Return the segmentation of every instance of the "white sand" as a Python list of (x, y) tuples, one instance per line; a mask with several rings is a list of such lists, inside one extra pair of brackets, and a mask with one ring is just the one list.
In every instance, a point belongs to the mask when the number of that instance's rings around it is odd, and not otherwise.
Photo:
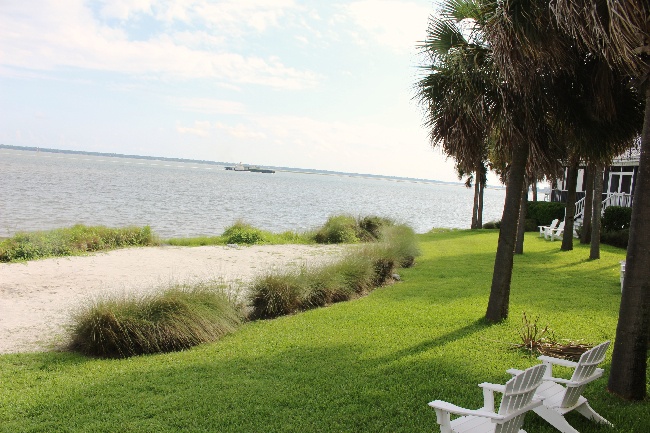
[(319, 264), (339, 256), (343, 249), (337, 246), (278, 245), (234, 248), (221, 246), (197, 247), (159, 247), (124, 249), (86, 256), (48, 259), (23, 263), (0, 264), (0, 353), (24, 352), (48, 350), (65, 341), (65, 325), (70, 322), (71, 314), (80, 307), (99, 297), (137, 293), (160, 289), (172, 284), (187, 283), (216, 279), (235, 286), (240, 285), (267, 271)]

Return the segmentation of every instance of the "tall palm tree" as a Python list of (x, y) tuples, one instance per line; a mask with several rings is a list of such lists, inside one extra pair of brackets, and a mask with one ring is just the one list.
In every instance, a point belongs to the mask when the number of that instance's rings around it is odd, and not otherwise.
[(646, 377), (648, 344), (650, 324), (650, 228), (650, 130), (650, 5), (647, 0), (629, 0), (625, 1), (603, 0), (592, 1), (582, 0), (552, 0), (551, 8), (561, 25), (581, 44), (589, 51), (604, 57), (613, 68), (624, 72), (634, 78), (645, 102), (645, 111), (638, 176), (636, 182), (626, 263), (626, 271), (608, 387), (610, 391), (628, 399), (641, 400), (646, 396)]
[[(482, 30), (490, 16), (492, 3), (481, 0), (447, 0), (442, 7), (440, 16), (431, 18), (423, 49), (429, 55), (430, 65), (426, 67), (427, 75), (417, 83), (417, 97), (425, 109), (425, 125), (429, 130), (432, 144), (442, 146), (444, 152), (453, 157), (468, 171), (482, 161), (488, 147), (491, 159), (501, 159), (507, 166), (506, 194), (486, 319), (494, 323), (507, 318), (514, 249), (516, 239), (521, 196), (529, 156), (536, 161), (552, 161), (550, 124), (545, 121), (548, 112), (538, 98), (530, 98), (511, 89), (511, 84), (501, 76), (495, 67), (491, 46), (485, 40)], [(464, 30), (458, 23), (465, 24)]]
[[(493, 49), (495, 62), (501, 73), (523, 93), (535, 94), (528, 81), (535, 82), (536, 77), (566, 77), (579, 85), (586, 77), (576, 72), (590, 56), (605, 60), (614, 69), (633, 77), (645, 101), (645, 111), (639, 172), (636, 185), (624, 290), (621, 305), (611, 373), (608, 386), (611, 391), (631, 399), (639, 399), (645, 397), (648, 336), (650, 321), (650, 263), (650, 219), (643, 217), (650, 214), (650, 40), (650, 4), (645, 0), (616, 1), (612, 0), (552, 0), (550, 4), (543, 0), (511, 0), (500, 2), (486, 33)], [(595, 111), (602, 120), (609, 121), (614, 133), (620, 125), (621, 117), (614, 121), (613, 99), (607, 96), (607, 87), (598, 81), (601, 77), (597, 75), (584, 84), (597, 87)], [(603, 154), (611, 150), (609, 140), (597, 140), (590, 145), (590, 152)], [(569, 124), (570, 117), (558, 116)]]

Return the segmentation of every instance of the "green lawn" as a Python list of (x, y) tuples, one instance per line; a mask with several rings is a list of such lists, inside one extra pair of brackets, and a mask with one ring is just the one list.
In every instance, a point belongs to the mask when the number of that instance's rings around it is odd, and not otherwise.
[[(540, 317), (540, 323), (550, 325), (558, 337), (595, 343), (614, 338), (620, 299), (619, 266), (625, 251), (603, 245), (600, 261), (588, 261), (589, 250), (578, 244), (573, 252), (559, 252), (560, 242), (546, 242), (533, 233), (527, 235), (524, 255), (515, 258), (509, 321), (490, 327), (481, 320), (486, 308), (498, 235), (497, 231), (455, 231), (419, 235), (422, 252), (414, 268), (401, 270), (403, 282), (376, 290), (367, 297), (278, 319), (250, 323), (217, 343), (200, 346), (184, 352), (131, 358), (124, 360), (99, 360), (63, 353), (0, 355), (0, 432), (438, 432), (434, 411), (426, 403), (439, 398), (473, 409), (482, 406), (482, 391), (475, 385), (484, 381), (503, 383), (508, 379), (506, 368), (524, 368), (536, 363), (534, 358), (507, 347), (516, 341), (522, 313)], [(595, 426), (576, 415), (567, 418), (581, 432), (642, 432), (650, 422), (650, 403), (626, 403), (605, 392), (606, 376), (588, 386), (585, 395), (596, 410), (615, 424), (615, 429)], [(531, 412), (523, 425), (529, 433), (557, 431)], [(609, 374), (611, 348), (603, 366)]]

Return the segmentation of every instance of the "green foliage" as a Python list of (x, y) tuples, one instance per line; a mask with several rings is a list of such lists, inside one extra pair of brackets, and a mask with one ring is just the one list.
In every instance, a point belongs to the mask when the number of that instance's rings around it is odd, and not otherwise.
[(485, 223), (484, 223), (482, 228), (485, 229), (499, 229), (500, 227), (500, 221), (490, 221)]
[(394, 222), (390, 219), (377, 216), (368, 216), (356, 218), (349, 215), (338, 215), (336, 216), (331, 216), (321, 228), (317, 230), (314, 235), (314, 240), (318, 243), (329, 244), (367, 242), (376, 241), (381, 239), (383, 228), (394, 226)]
[[(95, 359), (64, 352), (0, 355), (0, 432), (109, 433), (114, 431), (176, 433), (180, 431), (233, 433), (246, 432), (391, 432), (396, 433), (436, 431), (436, 415), (425, 403), (439, 398), (471, 409), (482, 406), (481, 382), (504, 383), (509, 379), (506, 368), (524, 369), (539, 363), (535, 356), (508, 349), (518, 340), (522, 312), (550, 321), (557, 338), (599, 343), (615, 337), (620, 302), (619, 261), (625, 259), (625, 251), (604, 244), (600, 260), (588, 260), (589, 245), (574, 244), (574, 250), (558, 254), (558, 244), (541, 240), (536, 233), (526, 233), (526, 254), (515, 257), (510, 298), (510, 318), (499, 325), (488, 325), (483, 321), (498, 238), (494, 231), (440, 230), (417, 236), (422, 253), (414, 267), (400, 271), (401, 283), (374, 291), (367, 296), (275, 320), (249, 322), (224, 339), (180, 352), (118, 360)], [(568, 420), (580, 433), (639, 433), (647, 430), (650, 401), (628, 403), (607, 392), (606, 385), (611, 366), (611, 346), (601, 367), (605, 369), (604, 376), (588, 385), (584, 393), (597, 411), (616, 425), (612, 430), (575, 415)], [(527, 414), (523, 428), (528, 432), (557, 433), (556, 429), (534, 414)]]
[(555, 219), (563, 220), (565, 212), (565, 203), (540, 201), (534, 202), (530, 201), (527, 205), (527, 218), (534, 219), (536, 220), (536, 226), (543, 225), (548, 225)]
[(602, 228), (604, 232), (611, 232), (629, 229), (631, 220), (632, 208), (628, 207), (612, 206), (608, 206), (604, 211), (601, 223), (602, 223)]
[(316, 268), (304, 268), (299, 272), (270, 273), (259, 278), (253, 283), (250, 292), (250, 301), (252, 308), (251, 318), (272, 318), (318, 307), (326, 304), (348, 300), (385, 284), (392, 279), (395, 268), (412, 266), (419, 251), (416, 237), (412, 229), (406, 226), (390, 226), (383, 228), (380, 235), (381, 241), (358, 247), (339, 261)]
[(231, 226), (226, 229), (222, 235), (227, 244), (240, 244), (249, 245), (267, 243), (269, 236), (261, 230), (241, 221), (237, 221)]
[(19, 233), (13, 237), (0, 241), (0, 262), (7, 262), (38, 259), (47, 257), (77, 255), (89, 252), (136, 246), (145, 246), (156, 245), (160, 242), (152, 233), (149, 226), (139, 227), (111, 228), (100, 226), (89, 227), (82, 225), (76, 225), (70, 228), (55, 229), (55, 230)]
[(314, 238), (317, 243), (329, 244), (348, 243), (355, 243), (359, 241), (357, 234), (357, 222), (354, 217), (346, 215), (330, 216), (324, 226), (315, 233)]
[(627, 249), (629, 238), (629, 229), (622, 229), (624, 230), (610, 231), (603, 231), (601, 234), (601, 242), (610, 245), (623, 249)]
[(525, 231), (528, 232), (538, 232), (538, 227), (537, 220), (533, 218), (526, 218), (525, 221)]
[(386, 227), (394, 226), (394, 222), (390, 219), (377, 216), (368, 216), (357, 219), (358, 231), (358, 237), (363, 241), (372, 241), (381, 239), (382, 235), (382, 230)]
[(226, 334), (233, 332), (241, 324), (241, 316), (235, 306), (224, 292), (206, 285), (172, 288), (160, 293), (131, 299), (103, 299), (76, 314), (71, 333), (71, 349), (87, 355), (111, 358), (122, 358), (138, 355), (182, 350), (202, 343), (214, 341)]

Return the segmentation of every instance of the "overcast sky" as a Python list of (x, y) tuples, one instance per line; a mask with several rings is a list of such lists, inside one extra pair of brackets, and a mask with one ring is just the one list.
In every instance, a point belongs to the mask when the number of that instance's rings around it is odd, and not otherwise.
[(199, 159), (413, 177), (455, 181), (453, 162), (429, 145), (421, 111), (413, 98), (413, 86), (420, 74), (417, 44), (425, 38), (428, 16), (435, 10), (431, 0), (306, 1), (292, 0), (126, 0), (104, 1), (56, 0), (0, 0), (0, 144)]

